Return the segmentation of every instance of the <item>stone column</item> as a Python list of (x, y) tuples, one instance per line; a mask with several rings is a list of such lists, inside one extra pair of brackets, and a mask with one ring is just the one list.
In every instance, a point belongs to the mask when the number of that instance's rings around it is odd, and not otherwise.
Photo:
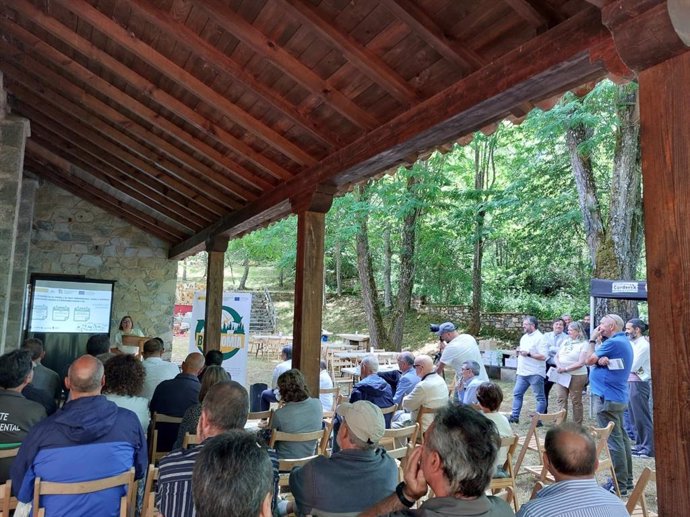
[[(21, 318), (21, 313), (10, 315), (11, 301), (13, 310), (15, 310), (17, 293), (12, 287), (16, 287), (14, 276), (15, 272), (24, 270), (24, 278), (20, 281), (25, 284), (28, 254), (15, 253), (19, 231), (24, 231), (25, 227), (21, 220), (22, 176), (25, 145), (26, 139), (29, 135), (29, 120), (6, 114), (5, 94), (0, 75), (0, 240), (3, 244), (0, 248), (0, 353), (17, 346), (17, 330), (8, 333), (8, 324), (11, 320), (14, 327)], [(28, 228), (30, 233), (30, 222)]]

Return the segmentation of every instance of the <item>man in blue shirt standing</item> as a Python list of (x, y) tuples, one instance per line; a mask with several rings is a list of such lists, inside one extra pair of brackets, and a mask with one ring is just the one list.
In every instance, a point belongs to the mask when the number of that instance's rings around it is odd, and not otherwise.
[[(601, 428), (607, 426), (609, 422), (614, 422), (614, 428), (608, 439), (608, 443), (621, 495), (626, 495), (633, 487), (633, 478), (631, 444), (623, 425), (623, 415), (629, 400), (627, 381), (631, 370), (633, 358), (633, 349), (623, 330), (624, 322), (617, 314), (609, 314), (602, 318), (600, 323), (591, 336), (590, 342), (595, 343), (602, 336), (607, 338), (587, 360), (587, 364), (593, 366), (590, 373), (590, 384), (594, 400), (598, 424)], [(612, 482), (606, 487), (613, 490)]]

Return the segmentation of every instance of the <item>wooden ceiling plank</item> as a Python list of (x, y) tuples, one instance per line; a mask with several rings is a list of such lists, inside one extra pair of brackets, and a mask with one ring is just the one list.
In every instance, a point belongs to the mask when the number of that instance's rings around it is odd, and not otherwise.
[(356, 67), (372, 80), (383, 87), (405, 107), (415, 104), (421, 99), (419, 93), (391, 68), (376, 54), (326, 21), (311, 4), (300, 0), (278, 0), (283, 8), (308, 28), (330, 43), (340, 52)]
[[(121, 106), (145, 120), (188, 148), (220, 159), (214, 161), (237, 180), (244, 184), (263, 190), (274, 186), (232, 161), (204, 142), (185, 132), (180, 128), (144, 104), (133, 98), (67, 56), (61, 53), (22, 27), (0, 19), (0, 27), (27, 45), (31, 52), (36, 54), (38, 58), (48, 60), (99, 93), (108, 97)], [(256, 199), (256, 194), (203, 163), (178, 146), (154, 135), (157, 145), (169, 155), (192, 169), (210, 178), (220, 187), (246, 200)], [(73, 95), (79, 97), (84, 103), (93, 102), (100, 102), (80, 88), (70, 84)], [(130, 120), (125, 120), (122, 130), (142, 133), (141, 126), (133, 124)], [(101, 102), (95, 113), (112, 113), (117, 111)], [(20, 62), (29, 58), (24, 54), (15, 55), (16, 60)], [(117, 122), (123, 115), (119, 115), (110, 118)], [(46, 70), (47, 74), (55, 76), (53, 72)], [(142, 129), (146, 133), (151, 133), (146, 129)], [(60, 80), (61, 85), (66, 80)], [(25, 66), (27, 70), (32, 66)]]
[(287, 157), (303, 165), (313, 165), (317, 162), (315, 158), (302, 150), (300, 146), (290, 141), (236, 106), (222, 95), (130, 33), (123, 27), (103, 14), (84, 0), (52, 0), (56, 3), (68, 10), (99, 31), (105, 33), (115, 42), (184, 89), (223, 113), (231, 121), (239, 125), (263, 141), (268, 145), (277, 149)]
[[(145, 232), (153, 235), (169, 243), (174, 242), (184, 237), (184, 233), (172, 228), (149, 216), (129, 207), (124, 203), (105, 194), (83, 180), (61, 169), (55, 170), (53, 165), (37, 162), (27, 155), (25, 165), (26, 169), (63, 189), (124, 220)], [(64, 179), (65, 175), (70, 175), (69, 181)]]
[(549, 26), (549, 19), (537, 9), (533, 2), (526, 0), (504, 0), (506, 4), (528, 23), (538, 30), (543, 30)]
[(227, 212), (225, 205), (216, 201), (207, 194), (194, 189), (174, 178), (170, 178), (166, 171), (154, 167), (147, 162), (133, 155), (126, 150), (113, 143), (99, 133), (81, 125), (78, 121), (71, 120), (64, 112), (59, 112), (55, 107), (43, 104), (40, 112), (31, 101), (35, 102), (38, 98), (24, 89), (24, 95), (30, 99), (30, 103), (24, 102), (20, 105), (23, 112), (31, 119), (41, 120), (43, 125), (51, 125), (44, 119), (49, 118), (60, 127), (70, 130), (99, 148), (104, 152), (109, 153), (128, 165), (138, 170), (140, 174), (147, 174), (157, 179), (162, 183), (189, 197), (196, 205), (196, 210), (206, 210), (215, 214), (220, 215)]
[(382, 3), (401, 21), (407, 25), (438, 53), (453, 64), (462, 68), (468, 74), (485, 65), (484, 59), (471, 49), (467, 43), (455, 40), (451, 41), (431, 18), (420, 7), (410, 0), (383, 0)]
[(188, 233), (194, 233), (203, 227), (202, 220), (193, 220), (186, 214), (172, 210), (176, 205), (168, 201), (165, 196), (149, 189), (144, 194), (144, 190), (137, 190), (128, 178), (118, 179), (118, 175), (106, 171), (105, 168), (88, 163), (69, 151), (64, 145), (69, 143), (56, 134), (34, 122), (32, 126), (32, 133), (31, 138), (27, 140), (27, 154), (46, 157), (50, 156), (54, 159), (60, 159), (78, 168), (98, 180), (104, 182), (126, 195), (145, 205), (162, 216), (174, 221)]
[(217, 24), (243, 42), (258, 54), (265, 58), (274, 66), (280, 69), (287, 74), (333, 109), (359, 127), (369, 130), (379, 125), (379, 121), (369, 113), (364, 110), (334, 87), (328, 80), (324, 80), (275, 42), (256, 29), (239, 15), (217, 0), (193, 0), (196, 7), (206, 11)]
[[(21, 99), (30, 99), (40, 102), (41, 110), (53, 118), (57, 123), (65, 125), (70, 119), (73, 127), (88, 123), (89, 129), (115, 142), (138, 161), (151, 169), (157, 166), (164, 172), (188, 184), (189, 188), (201, 191), (199, 184), (204, 184), (204, 178), (195, 176), (190, 172), (159, 156), (154, 151), (99, 119), (77, 105), (49, 90), (33, 83), (31, 79), (17, 71), (11, 76), (12, 84), (22, 83), (24, 86), (13, 86), (13, 90), (17, 91)], [(203, 193), (207, 198), (216, 200), (224, 210), (240, 208), (241, 204), (230, 198), (214, 191), (214, 195)]]
[[(209, 138), (238, 154), (279, 180), (293, 177), (291, 173), (268, 159), (212, 121), (149, 81), (87, 40), (82, 38), (54, 19), (24, 0), (15, 0), (13, 7), (19, 10), (26, 17), (41, 28), (90, 60), (99, 64), (149, 98), (185, 121)], [(211, 146), (201, 142), (198, 148), (211, 158), (224, 164), (228, 158), (217, 150), (214, 155)], [(260, 186), (259, 179), (254, 180)]]
[(301, 128), (328, 150), (338, 144), (338, 137), (326, 128), (317, 125), (304, 114), (299, 112), (296, 108), (277, 93), (257, 80), (248, 73), (231, 58), (198, 34), (182, 23), (177, 21), (166, 12), (152, 6), (146, 2), (125, 0), (135, 13), (151, 23), (155, 24), (157, 28), (176, 38), (178, 45), (182, 45), (194, 55), (199, 57), (222, 73), (229, 74), (233, 80), (241, 83), (256, 96), (280, 112)]
[[(75, 113), (80, 113), (80, 117), (92, 124), (102, 126), (101, 120), (78, 107), (82, 105), (88, 108), (112, 125), (120, 129), (123, 134), (129, 133), (144, 141), (148, 141), (174, 159), (207, 178), (223, 190), (246, 200), (256, 199), (257, 195), (230, 181), (227, 177), (187, 154), (183, 150), (151, 132), (122, 113), (99, 100), (67, 79), (44, 66), (24, 53), (10, 58), (8, 48), (0, 41), (0, 52), (25, 70), (38, 75), (43, 86), (36, 87), (38, 79), (31, 79), (23, 72), (18, 71), (16, 78), (24, 77), (22, 82), (35, 91), (41, 91), (41, 95), (51, 98), (56, 105), (60, 105), (60, 97), (66, 98), (75, 105)], [(70, 66), (74, 68), (81, 68), (83, 74), (80, 78), (92, 87), (104, 93), (109, 92), (112, 100), (119, 103), (144, 118), (149, 117), (156, 119), (156, 113), (140, 103), (126, 96), (120, 91), (87, 71), (64, 55), (59, 61), (63, 70), (68, 70)], [(169, 170), (180, 171), (180, 166), (161, 155), (156, 157), (157, 163)], [(153, 152), (146, 148), (142, 154), (146, 157)], [(42, 56), (50, 61), (55, 56)], [(242, 203), (236, 202), (235, 209)]]
[[(167, 195), (136, 181), (136, 179), (115, 169), (104, 162), (99, 163), (98, 159), (90, 153), (84, 150), (88, 145), (73, 137), (67, 140), (63, 132), (39, 124), (38, 120), (31, 120), (31, 141), (35, 143), (75, 165), (85, 172), (142, 203), (164, 216), (174, 220), (191, 232), (195, 232), (203, 228), (205, 219), (171, 201)], [(27, 149), (31, 142), (27, 141)]]
[(588, 8), (516, 49), (488, 64), (481, 70), (461, 80), (323, 160), (316, 166), (306, 170), (278, 191), (273, 191), (234, 213), (223, 217), (200, 233), (174, 246), (170, 252), (170, 258), (180, 258), (201, 246), (209, 236), (233, 233), (251, 219), (254, 225), (262, 224), (269, 211), (299, 193), (322, 184), (346, 185), (374, 175), (405, 159), (412, 152), (420, 152), (445, 142), (457, 139), (505, 117), (511, 108), (527, 100), (543, 98), (606, 75), (604, 62), (591, 59), (590, 49), (611, 39), (611, 33), (602, 26), (600, 12), (593, 8)]

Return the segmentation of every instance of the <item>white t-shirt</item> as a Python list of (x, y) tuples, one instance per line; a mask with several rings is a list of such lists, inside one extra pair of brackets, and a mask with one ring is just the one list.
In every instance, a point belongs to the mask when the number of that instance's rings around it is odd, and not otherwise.
[[(532, 334), (523, 334), (518, 350), (542, 355), (546, 357), (548, 354), (548, 347), (545, 339), (543, 335), (539, 330), (535, 330)], [(517, 375), (526, 376), (537, 375), (545, 378), (545, 360), (539, 360), (526, 356), (518, 355)]]
[(480, 372), (478, 376), (482, 381), (488, 381), (488, 376), (482, 360), (481, 353), (475, 338), (468, 334), (460, 334), (447, 344), (441, 356), (440, 362), (453, 368), (456, 373), (456, 380), (461, 379), (462, 375), (461, 369), (462, 365), (465, 361), (476, 361), (480, 366)]
[[(321, 370), (319, 378), (320, 390), (333, 388), (333, 382), (327, 370)], [(329, 411), (333, 411), (333, 394), (321, 394), (319, 398), (321, 402), (324, 412)]]
[[(484, 413), (482, 414), (495, 424), (501, 438), (513, 436), (513, 431), (509, 422), (505, 415), (498, 412), (492, 413)], [(501, 447), (498, 452), (495, 464), (496, 467), (502, 467), (506, 460), (507, 454), (507, 447)]]
[[(564, 368), (568, 368), (578, 362), (579, 362), (581, 353), (587, 350), (589, 346), (588, 341), (574, 341), (569, 339), (560, 346), (557, 356), (559, 365)], [(566, 372), (572, 375), (587, 375), (587, 370), (584, 365), (580, 368)]]
[(177, 364), (166, 361), (159, 357), (149, 357), (141, 362), (146, 371), (146, 375), (143, 386), (141, 396), (149, 400), (153, 397), (153, 393), (158, 385), (165, 380), (173, 379), (181, 372)]

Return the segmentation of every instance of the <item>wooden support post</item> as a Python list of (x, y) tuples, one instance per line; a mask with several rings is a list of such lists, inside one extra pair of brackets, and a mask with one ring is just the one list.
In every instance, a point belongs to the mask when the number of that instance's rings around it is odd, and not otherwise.
[(684, 515), (690, 505), (690, 493), (687, 489), (687, 474), (690, 469), (690, 444), (686, 438), (690, 429), (690, 385), (690, 337), (687, 331), (690, 326), (690, 174), (690, 92), (690, 51), (647, 69), (639, 74), (642, 160), (649, 310), (652, 350), (652, 377), (653, 381), (658, 510), (659, 515)]
[(321, 347), (324, 265), (325, 215), (331, 205), (334, 189), (321, 188), (292, 201), (293, 209), (298, 215), (295, 301), (293, 331), (293, 348), (292, 365), (303, 373), (310, 391), (315, 398), (319, 395), (319, 366)]
[(208, 255), (207, 278), (205, 313), (204, 353), (213, 349), (218, 350), (220, 348), (221, 321), (223, 290), (224, 268), (224, 255), (228, 245), (228, 238), (224, 236), (216, 236), (206, 240), (206, 248)]

